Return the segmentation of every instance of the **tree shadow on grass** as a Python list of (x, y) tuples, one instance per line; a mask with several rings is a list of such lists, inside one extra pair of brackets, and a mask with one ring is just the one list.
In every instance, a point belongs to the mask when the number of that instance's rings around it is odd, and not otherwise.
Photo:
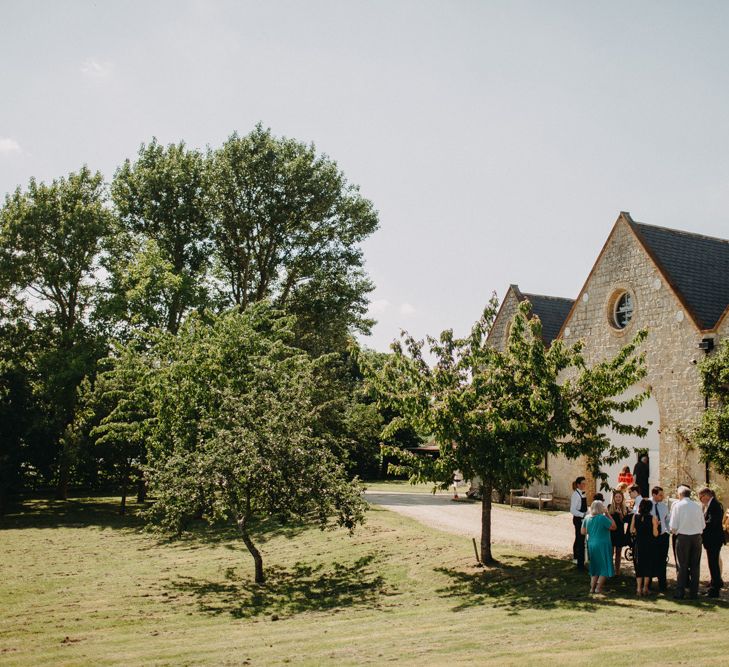
[(144, 524), (140, 512), (145, 506), (129, 501), (126, 514), (119, 514), (119, 499), (107, 497), (81, 497), (62, 501), (45, 498), (26, 499), (11, 508), (9, 512), (0, 518), (0, 530), (37, 528), (83, 528), (91, 526), (115, 529), (138, 529)]
[[(142, 514), (151, 503), (138, 504), (129, 499), (125, 515), (119, 514), (119, 499), (112, 496), (75, 497), (64, 501), (41, 497), (24, 499), (12, 506), (4, 516), (0, 516), (0, 530), (11, 530), (57, 528), (81, 528), (96, 527), (106, 529), (142, 531), (149, 525)], [(237, 549), (242, 542), (239, 533), (231, 523), (220, 523), (212, 525), (203, 520), (191, 520), (181, 536), (172, 536), (150, 531), (150, 535), (157, 534), (160, 544), (177, 543), (192, 549), (206, 547), (212, 544), (219, 544), (230, 549)], [(308, 528), (303, 524), (282, 524), (271, 519), (255, 522), (251, 528), (256, 542), (262, 544), (279, 537), (293, 539)]]
[(212, 614), (229, 614), (235, 618), (251, 618), (265, 614), (288, 616), (307, 611), (334, 610), (356, 606), (378, 606), (378, 599), (385, 593), (385, 580), (377, 572), (375, 554), (369, 554), (350, 564), (334, 563), (329, 566), (296, 563), (290, 571), (274, 566), (268, 568), (266, 572), (267, 581), (264, 586), (256, 585), (251, 579), (240, 579), (232, 567), (226, 571), (225, 581), (213, 581), (181, 576), (167, 587), (177, 592), (192, 595), (201, 611)]
[[(594, 596), (589, 593), (589, 578), (587, 574), (577, 572), (572, 562), (547, 556), (521, 557), (507, 555), (500, 565), (480, 570), (474, 568), (469, 571), (450, 568), (436, 568), (437, 572), (449, 577), (450, 583), (436, 592), (442, 596), (455, 599), (456, 604), (452, 611), (459, 611), (483, 605), (504, 608), (514, 615), (524, 610), (546, 610), (563, 609), (587, 611), (596, 611), (603, 607), (625, 607), (635, 611), (665, 614), (685, 612), (683, 605), (688, 604), (703, 611), (729, 609), (728, 601), (706, 598), (683, 602), (673, 601), (670, 592), (663, 596), (654, 595), (636, 601), (634, 578), (625, 576), (608, 579), (604, 595)], [(667, 598), (674, 607), (667, 609), (657, 601)]]

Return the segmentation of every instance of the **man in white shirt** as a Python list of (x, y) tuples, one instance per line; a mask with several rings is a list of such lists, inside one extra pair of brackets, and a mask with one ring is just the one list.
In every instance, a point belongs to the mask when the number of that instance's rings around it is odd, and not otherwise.
[(628, 493), (633, 502), (632, 513), (634, 514), (638, 514), (638, 510), (641, 502), (644, 499), (640, 493), (640, 489), (635, 483), (628, 488)]
[(571, 498), (570, 511), (573, 517), (573, 525), (575, 529), (575, 539), (573, 545), (573, 558), (579, 570), (585, 570), (585, 538), (581, 532), (582, 522), (587, 510), (587, 501), (585, 493), (586, 487), (586, 482), (585, 477), (581, 476), (575, 480), (573, 493)]
[(701, 506), (690, 498), (691, 493), (690, 489), (686, 488), (679, 493), (681, 499), (672, 506), (670, 517), (670, 530), (676, 537), (676, 555), (678, 574), (678, 579), (676, 591), (674, 598), (683, 599), (685, 595), (685, 588), (689, 586), (689, 598), (694, 599), (698, 596), (701, 554), (702, 550), (702, 536), (705, 526), (704, 514)]
[(659, 523), (659, 534), (656, 544), (656, 564), (655, 575), (658, 580), (659, 589), (664, 592), (667, 588), (666, 577), (666, 569), (670, 538), (669, 537), (670, 530), (669, 523), (668, 508), (664, 501), (665, 497), (663, 489), (658, 486), (654, 486), (651, 491), (651, 497), (652, 505), (651, 514), (656, 517)]

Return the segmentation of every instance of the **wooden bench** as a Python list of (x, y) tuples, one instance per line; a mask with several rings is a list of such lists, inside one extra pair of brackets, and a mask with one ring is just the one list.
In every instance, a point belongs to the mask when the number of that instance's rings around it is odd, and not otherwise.
[(515, 500), (528, 501), (532, 501), (537, 503), (540, 511), (542, 510), (545, 503), (553, 501), (554, 497), (553, 492), (553, 488), (547, 486), (542, 485), (538, 486), (533, 486), (528, 488), (510, 489), (509, 500), (512, 507)]

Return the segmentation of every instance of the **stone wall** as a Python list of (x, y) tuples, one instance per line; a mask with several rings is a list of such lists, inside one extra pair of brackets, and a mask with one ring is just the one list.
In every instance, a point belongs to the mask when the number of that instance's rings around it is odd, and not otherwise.
[[(658, 403), (660, 414), (660, 449), (659, 478), (662, 485), (668, 489), (681, 482), (688, 482), (695, 486), (705, 482), (705, 467), (700, 461), (697, 452), (690, 449), (689, 433), (704, 407), (697, 364), (704, 353), (697, 347), (703, 336), (669, 285), (665, 281), (626, 221), (620, 218), (576, 302), (575, 307), (563, 330), (563, 337), (567, 343), (582, 338), (585, 342), (585, 356), (590, 364), (615, 354), (640, 328), (648, 328), (649, 335), (644, 347), (648, 371), (646, 381)], [(611, 310), (616, 294), (623, 290), (631, 291), (634, 301), (634, 312), (630, 323), (622, 330), (610, 325)]]
[[(677, 296), (661, 274), (625, 219), (620, 216), (580, 294), (562, 332), (566, 344), (581, 339), (585, 342), (585, 357), (590, 364), (614, 355), (642, 328), (648, 329), (648, 338), (644, 344), (648, 373), (644, 381), (658, 404), (660, 423), (657, 428), (659, 443), (658, 480), (669, 491), (679, 483), (689, 483), (695, 488), (705, 482), (706, 470), (691, 442), (690, 434), (704, 407), (697, 364), (705, 353), (698, 348), (699, 341), (707, 335), (699, 330)], [(571, 482), (580, 474), (587, 476), (584, 461), (570, 461), (562, 457), (551, 457), (548, 463), (555, 495), (564, 501), (571, 493)], [(491, 344), (503, 349), (507, 340), (509, 325), (518, 307), (519, 295), (510, 286), (489, 337)], [(628, 290), (635, 300), (632, 319), (623, 330), (610, 324), (616, 294)], [(729, 480), (712, 473), (711, 480), (720, 486), (725, 503), (729, 503)], [(721, 324), (716, 335), (716, 342), (729, 336), (729, 316)], [(595, 490), (594, 481), (590, 484), (592, 494)]]
[(488, 337), (489, 343), (497, 349), (504, 350), (507, 342), (509, 331), (509, 326), (517, 312), (520, 300), (515, 291), (513, 286), (511, 286), (505, 296)]

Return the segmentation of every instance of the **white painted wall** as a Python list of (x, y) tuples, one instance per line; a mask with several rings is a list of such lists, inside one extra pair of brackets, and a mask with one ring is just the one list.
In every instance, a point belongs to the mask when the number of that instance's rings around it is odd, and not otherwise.
[[(654, 397), (650, 396), (635, 412), (622, 414), (618, 421), (633, 425), (642, 425), (648, 427), (648, 432), (645, 438), (641, 438), (631, 435), (622, 435), (610, 430), (610, 439), (613, 444), (626, 446), (631, 452), (628, 458), (602, 470), (608, 474), (608, 482), (612, 488), (617, 484), (618, 474), (625, 465), (629, 466), (632, 473), (637, 458), (633, 448), (647, 448), (650, 462), (649, 486), (660, 485), (659, 471), (660, 453), (659, 447), (660, 437), (659, 433), (660, 419), (658, 404)], [(642, 389), (632, 388), (621, 396), (622, 400), (635, 396)]]

